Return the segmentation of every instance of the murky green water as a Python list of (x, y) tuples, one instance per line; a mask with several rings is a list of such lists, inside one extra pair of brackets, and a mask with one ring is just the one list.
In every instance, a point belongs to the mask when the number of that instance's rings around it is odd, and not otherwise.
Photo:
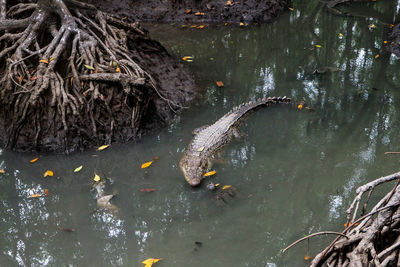
[[(0, 175), (1, 198), (0, 221), (1, 266), (142, 266), (141, 261), (151, 257), (165, 259), (154, 266), (305, 266), (306, 242), (281, 255), (280, 251), (290, 243), (306, 234), (323, 230), (341, 230), (345, 221), (344, 213), (358, 186), (370, 180), (399, 170), (399, 155), (384, 155), (384, 151), (400, 151), (400, 91), (399, 60), (384, 50), (387, 28), (399, 7), (394, 0), (375, 4), (379, 19), (334, 16), (326, 11), (318, 1), (295, 2), (295, 10), (282, 16), (272, 24), (243, 28), (227, 26), (211, 27), (204, 29), (182, 29), (177, 25), (150, 26), (151, 32), (177, 57), (194, 56), (194, 62), (187, 63), (198, 80), (200, 96), (191, 108), (178, 115), (169, 127), (136, 143), (115, 145), (101, 152), (91, 151), (70, 156), (41, 155), (36, 163), (28, 163), (35, 156), (2, 151), (0, 155), (0, 168), (7, 172)], [(298, 100), (304, 99), (316, 112), (302, 112), (285, 109), (262, 109), (251, 115), (242, 125), (243, 138), (236, 140), (223, 151), (220, 161), (214, 167), (218, 174), (210, 178), (215, 182), (236, 186), (238, 194), (222, 207), (213, 202), (213, 194), (204, 188), (192, 189), (186, 183), (177, 166), (178, 162), (191, 138), (192, 129), (213, 122), (236, 105), (257, 98), (272, 95), (286, 95)], [(95, 192), (90, 188), (95, 171), (105, 180), (107, 193), (118, 193), (112, 203), (118, 207), (118, 212), (96, 211)], [(309, 252), (313, 255), (330, 241), (331, 236), (311, 239)], [(325, 66), (336, 67), (336, 71), (314, 76), (314, 70)], [(47, 188), (51, 194), (43, 198), (27, 199), (29, 194), (40, 193)], [(140, 165), (158, 155), (159, 160), (143, 171)], [(47, 169), (54, 171), (54, 177), (42, 178)], [(156, 188), (154, 193), (139, 192), (143, 188)], [(214, 81), (224, 81), (225, 87), (217, 88)], [(76, 229), (72, 233), (59, 230), (64, 227)], [(85, 166), (79, 173), (72, 172), (79, 165)], [(373, 196), (376, 200), (381, 196), (379, 190)]]

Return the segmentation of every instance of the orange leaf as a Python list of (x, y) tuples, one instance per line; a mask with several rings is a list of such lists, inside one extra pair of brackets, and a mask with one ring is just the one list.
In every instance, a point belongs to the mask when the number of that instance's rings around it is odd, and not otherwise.
[(192, 13), (192, 9), (187, 9), (185, 12), (185, 14), (189, 14)]
[(43, 196), (40, 194), (33, 194), (29, 196), (27, 197), (29, 198), (37, 198)]
[(386, 40), (382, 43), (387, 44), (389, 42)]
[(44, 189), (44, 195), (47, 196), (49, 195), (49, 190), (48, 189)]
[(290, 11), (294, 11), (294, 8), (290, 7), (289, 8)]
[(49, 62), (49, 61), (45, 59), (41, 59), (39, 62), (48, 64)]
[(203, 12), (196, 12), (195, 15), (198, 16), (203, 16), (206, 14)]
[(216, 171), (212, 171), (208, 172), (203, 175), (204, 177), (211, 176), (215, 175), (216, 173)]
[(0, 169), (0, 173), (3, 174), (5, 173), (5, 170), (4, 169)]
[(222, 190), (228, 189), (231, 188), (231, 185), (224, 185), (222, 188)]
[(154, 188), (143, 188), (139, 190), (141, 191), (139, 192), (153, 192), (157, 190)]
[(51, 170), (47, 170), (44, 174), (43, 176), (45, 177), (49, 176), (53, 176), (54, 174)]
[(221, 81), (216, 81), (216, 85), (219, 87), (223, 87), (224, 85), (225, 84)]
[(117, 67), (116, 70), (117, 73), (120, 73), (121, 71), (119, 67)]
[(206, 27), (204, 25), (200, 25), (196, 27), (198, 28), (196, 29), (202, 29)]
[(312, 259), (312, 257), (308, 255), (306, 255), (305, 257), (304, 255), (304, 260), (308, 261), (308, 260)]
[(304, 109), (303, 108), (303, 105), (301, 104), (300, 104), (296, 107), (300, 110)]
[(229, 0), (228, 0), (225, 5), (227, 6), (231, 6), (233, 3)]
[(148, 161), (150, 162), (143, 163), (141, 166), (142, 169), (149, 167), (153, 162), (154, 161)]
[(109, 147), (109, 145), (103, 145), (101, 146), (96, 150), (99, 151), (103, 150)]
[(392, 29), (395, 25), (394, 24), (390, 24), (390, 29)]
[(380, 55), (378, 54), (376, 55), (375, 56), (374, 58), (376, 59), (379, 58)]
[(239, 26), (244, 26), (244, 24), (245, 23), (241, 22), (240, 21)]
[(30, 77), (32, 78), (29, 80), (34, 81), (37, 79), (37, 76), (32, 76), (34, 77)]
[(31, 160), (30, 159), (30, 163), (32, 163), (36, 162), (39, 158), (40, 157), (37, 157), (35, 158)]
[(21, 85), (23, 77), (21, 76), (19, 76), (18, 79), (18, 83)]

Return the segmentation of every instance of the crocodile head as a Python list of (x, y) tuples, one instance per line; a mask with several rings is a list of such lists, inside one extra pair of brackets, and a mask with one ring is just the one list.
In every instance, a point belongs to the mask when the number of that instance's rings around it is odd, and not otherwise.
[(206, 158), (192, 155), (184, 155), (179, 164), (180, 167), (182, 171), (187, 182), (192, 186), (198, 186), (201, 182), (203, 178), (204, 171), (208, 168), (208, 161)]

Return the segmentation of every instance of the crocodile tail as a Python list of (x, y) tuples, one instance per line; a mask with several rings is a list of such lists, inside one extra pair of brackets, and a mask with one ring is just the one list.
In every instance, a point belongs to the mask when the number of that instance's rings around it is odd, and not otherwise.
[(249, 101), (248, 103), (242, 104), (232, 109), (228, 114), (236, 113), (236, 118), (238, 119), (242, 116), (243, 116), (250, 111), (251, 111), (261, 106), (267, 105), (268, 106), (274, 104), (280, 104), (280, 103), (284, 104), (288, 104), (292, 103), (291, 99), (285, 96), (281, 97), (276, 97), (260, 98), (254, 101)]

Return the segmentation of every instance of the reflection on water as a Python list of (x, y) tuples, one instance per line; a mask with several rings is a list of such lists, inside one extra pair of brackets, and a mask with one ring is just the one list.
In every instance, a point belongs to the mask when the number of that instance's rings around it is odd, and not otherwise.
[[(162, 131), (135, 143), (115, 145), (101, 152), (91, 151), (70, 156), (42, 155), (35, 164), (28, 161), (37, 156), (1, 151), (0, 166), (6, 173), (0, 174), (1, 262), (6, 266), (111, 266), (115, 265), (142, 266), (141, 261), (147, 258), (164, 258), (156, 266), (305, 266), (306, 244), (291, 249), (285, 256), (280, 254), (281, 249), (304, 234), (324, 230), (341, 230), (345, 221), (344, 212), (354, 194), (355, 188), (373, 178), (398, 171), (398, 158), (394, 155), (384, 155), (384, 151), (399, 151), (400, 130), (399, 61), (386, 51), (384, 42), (396, 11), (397, 1), (376, 2), (374, 9), (358, 7), (359, 17), (339, 17), (327, 12), (318, 0), (295, 5), (294, 12), (285, 14), (272, 24), (243, 28), (218, 26), (201, 30), (181, 29), (179, 25), (149, 25), (153, 34), (178, 57), (191, 55), (195, 58), (189, 67), (197, 77), (201, 94), (192, 107), (176, 117), (172, 124)], [(238, 189), (238, 195), (221, 208), (212, 201), (214, 195), (203, 188), (191, 189), (176, 166), (195, 128), (213, 122), (233, 107), (243, 102), (270, 95), (286, 95), (298, 100), (304, 99), (316, 112), (301, 112), (285, 109), (262, 109), (251, 115), (240, 127), (245, 137), (234, 141), (221, 154), (221, 158), (214, 167), (218, 174), (210, 178), (215, 182), (233, 185)], [(118, 194), (111, 202), (120, 208), (116, 214), (96, 209), (96, 193), (92, 186), (93, 173), (99, 174), (105, 183), (105, 194)], [(315, 253), (331, 239), (322, 237), (310, 241), (311, 254)], [(140, 169), (141, 163), (149, 161), (155, 156), (161, 158), (146, 169)], [(26, 198), (32, 194), (41, 193), (48, 188), (51, 195), (39, 198)], [(55, 176), (43, 178), (43, 173), (50, 168)], [(140, 192), (142, 188), (156, 188), (152, 193)], [(85, 166), (79, 173), (72, 172), (79, 164)], [(214, 81), (223, 81), (226, 87), (218, 88)], [(367, 10), (371, 11), (373, 18), (365, 17)], [(62, 231), (71, 227), (74, 232)]]

